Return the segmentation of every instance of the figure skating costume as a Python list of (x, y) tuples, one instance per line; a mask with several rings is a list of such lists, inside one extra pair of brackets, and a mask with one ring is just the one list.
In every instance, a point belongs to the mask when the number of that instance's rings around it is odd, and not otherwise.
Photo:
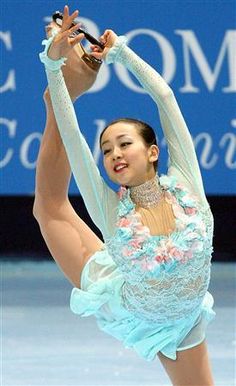
[[(126, 347), (132, 347), (143, 357), (148, 360), (153, 360), (159, 351), (171, 359), (176, 359), (176, 352), (195, 346), (203, 341), (207, 324), (214, 318), (213, 298), (207, 290), (209, 286), (213, 231), (213, 217), (205, 195), (201, 176), (193, 142), (173, 93), (162, 77), (127, 46), (125, 37), (119, 37), (114, 46), (110, 49), (106, 58), (107, 63), (119, 62), (129, 69), (158, 106), (162, 127), (168, 147), (170, 161), (167, 175), (155, 178), (140, 186), (128, 189), (121, 187), (118, 193), (109, 188), (101, 176), (88, 146), (80, 130), (72, 103), (60, 68), (66, 60), (52, 61), (46, 55), (52, 39), (45, 41), (45, 50), (40, 56), (45, 65), (52, 102), (58, 126), (70, 163), (74, 176), (90, 216), (102, 233), (104, 240), (104, 248), (93, 255), (83, 269), (81, 280), (81, 289), (74, 288), (71, 295), (71, 310), (82, 316), (94, 315), (100, 328), (123, 342)], [(170, 211), (174, 212), (175, 222), (172, 228), (161, 234), (161, 230), (165, 229)], [(161, 193), (161, 200), (155, 205), (155, 192)]]

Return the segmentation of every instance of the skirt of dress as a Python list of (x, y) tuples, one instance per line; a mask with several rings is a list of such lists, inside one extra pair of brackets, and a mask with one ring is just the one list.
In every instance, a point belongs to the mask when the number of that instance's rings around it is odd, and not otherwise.
[(162, 325), (143, 320), (137, 316), (130, 313), (122, 304), (121, 289), (124, 282), (124, 278), (108, 253), (106, 249), (96, 252), (89, 260), (83, 270), (81, 280), (81, 289), (75, 288), (72, 291), (70, 303), (71, 310), (75, 313), (85, 317), (92, 315), (96, 316), (97, 323), (100, 329), (122, 341), (126, 348), (133, 348), (140, 356), (149, 361), (154, 359), (159, 352), (171, 359), (176, 360), (176, 351), (182, 351), (200, 344), (205, 338), (205, 333), (207, 325), (214, 317), (215, 313), (212, 309), (214, 301), (211, 294), (207, 292), (198, 315), (171, 322), (166, 325)]

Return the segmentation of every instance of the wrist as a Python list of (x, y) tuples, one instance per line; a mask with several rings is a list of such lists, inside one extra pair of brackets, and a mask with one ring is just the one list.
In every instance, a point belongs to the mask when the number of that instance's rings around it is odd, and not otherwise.
[(60, 66), (65, 65), (65, 61), (68, 59), (64, 57), (55, 60), (48, 56), (48, 53), (50, 49), (51, 45), (55, 35), (55, 32), (49, 39), (45, 39), (42, 41), (42, 45), (45, 45), (45, 47), (44, 51), (39, 54), (40, 61), (51, 71), (57, 71), (62, 67)]
[(110, 49), (107, 54), (105, 58), (105, 62), (108, 64), (113, 63), (119, 61), (119, 58), (123, 50), (127, 43), (127, 38), (124, 36), (120, 36), (118, 37), (117, 37), (114, 44)]

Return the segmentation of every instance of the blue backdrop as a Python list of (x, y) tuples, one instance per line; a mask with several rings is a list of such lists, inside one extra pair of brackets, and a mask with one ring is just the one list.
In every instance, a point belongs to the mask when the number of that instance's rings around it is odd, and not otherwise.
[[(89, 32), (98, 37), (106, 28), (111, 28), (119, 34), (127, 35), (131, 47), (162, 74), (173, 89), (186, 120), (194, 141), (207, 194), (223, 194), (227, 195), (236, 193), (236, 97), (236, 1), (198, 0), (159, 1), (155, 0), (118, 1), (114, 0), (69, 1), (70, 10), (79, 8), (82, 21)], [(33, 193), (36, 161), (45, 118), (42, 96), (46, 83), (44, 69), (38, 58), (38, 54), (42, 49), (41, 42), (44, 37), (44, 28), (54, 10), (63, 10), (64, 1), (31, 1), (1, 0), (0, 39), (1, 54), (0, 85), (1, 100), (0, 109), (0, 131), (1, 135), (0, 156), (0, 195), (20, 195)], [(92, 90), (77, 102), (76, 109), (81, 128), (87, 139), (97, 161), (101, 167), (101, 159), (97, 141), (99, 133), (106, 123), (113, 119), (124, 116), (140, 118), (155, 127), (161, 151), (160, 173), (166, 173), (167, 154), (156, 108), (150, 97), (143, 93), (135, 79), (126, 71), (119, 67), (104, 65)], [(72, 182), (71, 193), (79, 192)]]

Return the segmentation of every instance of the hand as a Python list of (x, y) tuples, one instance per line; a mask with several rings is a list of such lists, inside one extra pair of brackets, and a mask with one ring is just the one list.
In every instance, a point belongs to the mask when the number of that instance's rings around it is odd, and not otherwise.
[(91, 45), (90, 47), (92, 51), (91, 54), (92, 55), (97, 59), (103, 60), (106, 56), (109, 50), (114, 44), (118, 36), (111, 30), (106, 30), (99, 40), (103, 43), (105, 47), (102, 50), (99, 46), (95, 45)]
[(80, 34), (73, 37), (69, 36), (80, 27), (80, 24), (76, 24), (76, 25), (70, 28), (71, 25), (74, 19), (78, 16), (79, 12), (78, 10), (74, 11), (70, 16), (69, 13), (69, 7), (65, 6), (64, 8), (62, 26), (57, 34), (54, 38), (48, 52), (48, 57), (53, 60), (57, 60), (62, 57), (66, 57), (73, 47), (77, 44), (84, 38), (84, 34)]

